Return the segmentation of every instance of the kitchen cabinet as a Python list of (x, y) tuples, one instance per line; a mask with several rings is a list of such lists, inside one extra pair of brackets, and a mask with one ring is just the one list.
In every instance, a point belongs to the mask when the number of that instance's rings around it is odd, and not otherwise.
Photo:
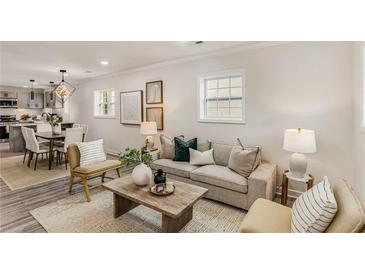
[(17, 92), (15, 91), (0, 91), (0, 98), (17, 98)]
[(42, 109), (44, 106), (44, 95), (40, 93), (34, 93), (34, 97), (32, 99), (31, 94), (29, 91), (28, 96), (29, 99), (28, 108), (35, 109)]
[(25, 109), (29, 107), (28, 105), (29, 103), (29, 97), (27, 92), (19, 92), (18, 95), (18, 108), (23, 109)]
[(51, 108), (55, 109), (62, 108), (62, 106), (61, 102), (58, 101), (60, 100), (57, 100), (55, 95), (51, 96), (51, 92), (45, 92), (45, 107), (47, 108)]

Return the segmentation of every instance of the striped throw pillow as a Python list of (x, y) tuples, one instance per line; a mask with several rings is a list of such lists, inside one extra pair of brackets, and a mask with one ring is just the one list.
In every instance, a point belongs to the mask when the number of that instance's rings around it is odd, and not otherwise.
[(88, 142), (79, 142), (75, 144), (79, 147), (80, 155), (80, 167), (99, 161), (104, 161), (106, 160), (106, 156), (104, 152), (103, 143), (103, 139), (99, 139), (99, 140)]
[(337, 204), (330, 184), (326, 175), (323, 180), (323, 181), (314, 186), (310, 189), (302, 194), (294, 203), (292, 210), (291, 232), (302, 233), (320, 233), (325, 231), (332, 221), (337, 211)]

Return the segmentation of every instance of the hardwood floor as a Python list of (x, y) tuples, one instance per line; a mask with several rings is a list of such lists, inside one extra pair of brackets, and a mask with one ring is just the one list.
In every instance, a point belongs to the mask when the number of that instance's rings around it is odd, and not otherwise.
[[(18, 190), (11, 191), (7, 185), (0, 179), (0, 232), (46, 232), (43, 228), (32, 216), (29, 211), (64, 198), (70, 195), (68, 192), (69, 183), (68, 178), (59, 179), (35, 186)], [(75, 184), (73, 188), (72, 195), (83, 191), (81, 184)], [(132, 167), (121, 170), (123, 174), (131, 172)], [(90, 184), (95, 183), (100, 183), (100, 178), (96, 178), (90, 181)], [(106, 176), (115, 178), (117, 176), (116, 172), (111, 172)]]

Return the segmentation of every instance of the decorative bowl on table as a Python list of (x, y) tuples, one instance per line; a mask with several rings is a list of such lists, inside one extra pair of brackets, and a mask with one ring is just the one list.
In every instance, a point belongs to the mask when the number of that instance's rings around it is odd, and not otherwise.
[(150, 187), (150, 192), (153, 194), (160, 196), (166, 196), (171, 194), (174, 192), (175, 188), (174, 184), (171, 182), (165, 182), (167, 183), (159, 184), (154, 184), (154, 185)]

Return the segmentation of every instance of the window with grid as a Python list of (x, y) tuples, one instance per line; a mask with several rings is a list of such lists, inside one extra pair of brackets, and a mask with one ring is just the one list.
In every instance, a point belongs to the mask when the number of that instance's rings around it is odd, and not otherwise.
[(114, 89), (102, 89), (104, 90), (99, 90), (94, 92), (94, 115), (95, 117), (108, 118), (115, 118), (115, 94)]
[(242, 71), (237, 72), (229, 72), (212, 75), (203, 76), (199, 77), (200, 107), (200, 114), (199, 121), (216, 122), (227, 122), (244, 123), (244, 79)]

